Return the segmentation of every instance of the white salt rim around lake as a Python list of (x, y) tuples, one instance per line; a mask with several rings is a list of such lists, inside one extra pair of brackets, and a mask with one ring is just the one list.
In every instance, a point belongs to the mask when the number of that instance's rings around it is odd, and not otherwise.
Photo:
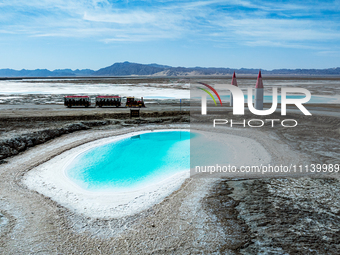
[[(28, 188), (36, 191), (50, 198), (65, 207), (75, 212), (80, 213), (88, 217), (101, 218), (116, 218), (123, 217), (135, 214), (147, 209), (153, 205), (159, 203), (166, 197), (180, 188), (185, 179), (190, 177), (190, 170), (181, 171), (167, 178), (151, 184), (137, 190), (126, 191), (91, 191), (83, 189), (67, 177), (66, 170), (67, 166), (80, 154), (90, 149), (140, 134), (152, 132), (152, 130), (145, 130), (98, 140), (76, 147), (61, 154), (42, 164), (28, 172), (23, 178), (23, 182)], [(209, 135), (209, 139), (224, 139), (234, 152), (231, 164), (238, 165), (242, 163), (255, 164), (268, 163), (271, 159), (270, 154), (263, 148), (261, 144), (252, 139), (243, 137), (225, 134), (215, 134), (208, 132), (192, 130), (194, 132)], [(161, 130), (156, 130), (153, 132), (180, 131), (191, 131), (187, 129), (165, 129)]]

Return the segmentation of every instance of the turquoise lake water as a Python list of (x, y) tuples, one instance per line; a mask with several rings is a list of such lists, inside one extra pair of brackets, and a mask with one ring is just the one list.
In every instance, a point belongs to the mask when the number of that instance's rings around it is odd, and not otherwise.
[(198, 165), (228, 164), (232, 153), (229, 147), (228, 143), (224, 142), (217, 138), (213, 139), (211, 137), (194, 132), (176, 130), (178, 131), (157, 131), (145, 133), (126, 138), (92, 148), (78, 155), (67, 167), (65, 171), (67, 176), (76, 184), (82, 188), (91, 191), (128, 191), (145, 187), (153, 183), (157, 183), (183, 171), (188, 171)]
[[(190, 133), (189, 131), (165, 131), (163, 132), (153, 132), (145, 133), (93, 148), (77, 156), (67, 168), (66, 173), (69, 178), (81, 187), (88, 190), (97, 190), (133, 188), (141, 187), (147, 183), (154, 181), (163, 179), (190, 168)], [(191, 134), (193, 139), (196, 134)]]

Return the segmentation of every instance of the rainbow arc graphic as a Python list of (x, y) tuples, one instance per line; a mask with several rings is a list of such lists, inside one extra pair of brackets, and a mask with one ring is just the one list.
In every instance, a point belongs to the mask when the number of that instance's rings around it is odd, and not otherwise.
[[(221, 105), (222, 107), (222, 102), (220, 97), (216, 90), (211, 86), (205, 83), (199, 82), (198, 83), (203, 85), (210, 89), (217, 97), (218, 98)], [(212, 93), (208, 90), (204, 88), (198, 88), (201, 90), (206, 92), (213, 100), (215, 104), (216, 107), (217, 105), (217, 103)]]

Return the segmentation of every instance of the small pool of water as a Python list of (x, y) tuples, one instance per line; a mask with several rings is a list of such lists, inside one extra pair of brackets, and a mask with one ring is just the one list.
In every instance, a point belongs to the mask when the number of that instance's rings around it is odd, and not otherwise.
[[(162, 179), (162, 180), (182, 171), (190, 169), (190, 131), (164, 131), (162, 132), (153, 132), (145, 133), (116, 141), (87, 150), (76, 157), (66, 168), (66, 174), (71, 180), (84, 189), (95, 191), (100, 190), (130, 189), (144, 186), (148, 183)], [(191, 138), (195, 137), (195, 134), (191, 134)]]
[(147, 186), (159, 183), (177, 174), (181, 174), (185, 172), (189, 173), (192, 161), (197, 165), (206, 165), (219, 163), (227, 165), (233, 154), (232, 150), (229, 150), (229, 145), (198, 132), (191, 132), (188, 130), (165, 130), (163, 131), (146, 132), (94, 147), (87, 150), (78, 155), (66, 166), (65, 171), (66, 176), (74, 183), (85, 190), (92, 191), (112, 191), (127, 192), (143, 188)]

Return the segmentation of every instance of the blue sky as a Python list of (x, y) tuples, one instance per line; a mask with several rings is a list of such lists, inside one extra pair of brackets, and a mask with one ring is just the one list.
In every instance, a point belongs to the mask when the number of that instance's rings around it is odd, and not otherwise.
[(340, 66), (340, 1), (263, 1), (241, 0), (220, 1), (216, 0), (196, 1), (137, 1), (87, 0), (83, 1), (61, 0), (0, 0), (0, 68), (27, 69), (45, 68), (50, 69), (77, 68), (81, 69), (88, 68), (96, 70), (114, 63), (126, 61), (141, 63), (157, 63), (166, 65), (191, 67), (196, 66), (210, 67), (251, 68), (273, 69), (280, 68), (331, 68)]

